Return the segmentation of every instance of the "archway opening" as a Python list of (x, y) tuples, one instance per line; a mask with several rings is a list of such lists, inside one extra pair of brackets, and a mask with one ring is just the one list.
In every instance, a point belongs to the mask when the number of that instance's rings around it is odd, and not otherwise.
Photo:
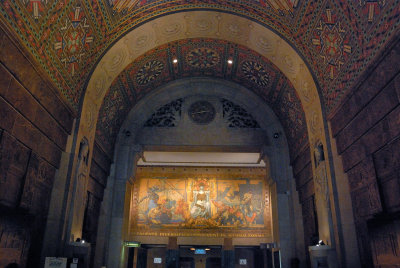
[[(124, 241), (136, 242), (144, 245), (136, 254), (148, 254), (145, 260), (150, 261), (169, 260), (170, 249), (180, 251), (180, 247), (205, 247), (218, 246), (222, 248), (222, 253), (237, 252), (237, 256), (249, 251), (242, 246), (258, 249), (251, 254), (259, 254), (262, 247), (271, 253), (276, 252), (276, 262), (281, 261), (287, 265), (297, 256), (295, 237), (302, 238), (302, 233), (295, 229), (294, 222), (300, 213), (295, 214), (294, 198), (291, 193), (294, 189), (293, 177), (289, 164), (289, 151), (283, 127), (270, 107), (254, 93), (234, 83), (208, 78), (192, 79), (170, 82), (143, 99), (130, 112), (122, 126), (117, 140), (115, 154), (115, 173), (113, 185), (114, 192), (108, 251), (108, 266), (117, 267), (122, 263), (131, 263), (135, 253), (123, 246)], [(145, 259), (136, 255), (136, 259)], [(154, 258), (155, 251), (159, 256)]]

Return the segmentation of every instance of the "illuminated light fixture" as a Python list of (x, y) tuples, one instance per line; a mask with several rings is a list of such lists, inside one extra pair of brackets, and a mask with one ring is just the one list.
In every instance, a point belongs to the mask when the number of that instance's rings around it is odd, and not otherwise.
[(206, 254), (206, 250), (202, 248), (196, 248), (194, 252), (194, 254), (201, 255), (205, 255)]
[(228, 64), (233, 64), (233, 60), (232, 59), (228, 59), (227, 63), (228, 61)]
[(82, 239), (81, 242), (83, 245), (85, 242), (85, 240)]
[(125, 241), (124, 244), (125, 247), (140, 247), (141, 243), (140, 245), (140, 242), (130, 241)]
[(196, 249), (194, 248), (190, 248), (190, 250), (194, 251)]
[(209, 251), (211, 249), (209, 248), (205, 248), (206, 251)]
[(175, 65), (178, 61), (179, 60), (175, 58), (174, 60), (173, 58), (173, 63), (175, 63)]
[(187, 166), (227, 166), (260, 167), (264, 167), (266, 166), (259, 152), (179, 152), (157, 151), (143, 151), (143, 157), (137, 162), (138, 166), (160, 165)]

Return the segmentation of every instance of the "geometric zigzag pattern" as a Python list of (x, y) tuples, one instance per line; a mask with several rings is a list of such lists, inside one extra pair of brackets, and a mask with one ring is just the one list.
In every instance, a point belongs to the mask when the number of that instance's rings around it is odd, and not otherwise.
[(64, 1), (24, 0), (15, 1), (7, 0), (0, 0), (0, 18), (30, 52), (57, 87), (65, 98), (76, 111), (90, 73), (98, 59), (118, 38), (141, 23), (148, 21), (155, 17), (190, 9), (206, 9), (237, 14), (259, 22), (275, 31), (291, 43), (305, 60), (313, 73), (321, 89), (324, 103), (328, 113), (334, 110), (360, 76), (362, 71), (381, 51), (399, 29), (400, 21), (400, 0), (325, 0), (321, 1), (303, 0), (265, 0), (261, 1), (251, 0), (236, 1), (224, 0), (181, 1), (129, 0), (80, 0)]

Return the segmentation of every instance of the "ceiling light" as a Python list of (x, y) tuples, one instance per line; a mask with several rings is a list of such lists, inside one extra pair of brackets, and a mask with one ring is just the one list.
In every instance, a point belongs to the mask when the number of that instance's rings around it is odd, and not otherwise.
[(229, 63), (227, 64), (233, 64), (233, 60), (229, 59), (227, 62)]
[(179, 61), (176, 59), (177, 58), (173, 59), (173, 63), (177, 63)]

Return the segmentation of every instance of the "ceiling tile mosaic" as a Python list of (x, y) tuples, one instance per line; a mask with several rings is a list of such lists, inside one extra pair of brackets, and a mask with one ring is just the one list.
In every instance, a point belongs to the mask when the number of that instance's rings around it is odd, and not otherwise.
[[(308, 141), (304, 112), (297, 94), (289, 80), (283, 75), (281, 71), (268, 60), (253, 51), (241, 46), (221, 40), (209, 39), (187, 39), (161, 46), (143, 55), (133, 62), (116, 78), (107, 92), (100, 110), (99, 120), (97, 125), (96, 138), (111, 155), (113, 147), (120, 128), (129, 111), (133, 108), (134, 104), (152, 90), (170, 81), (187, 77), (205, 77), (226, 79), (237, 83), (251, 90), (267, 102), (279, 118), (285, 129), (290, 146), (293, 152), (298, 152)], [(126, 95), (125, 102), (116, 96)], [(177, 62), (173, 63), (175, 58)]]
[[(399, 28), (400, 18), (400, 0), (329, 0), (322, 1), (300, 0), (249, 0), (245, 1), (233, 0), (218, 1), (212, 0), (171, 1), (163, 0), (69, 0), (0, 0), (0, 19), (10, 28), (43, 68), (68, 102), (75, 110), (79, 109), (86, 83), (96, 63), (108, 48), (117, 40), (132, 29), (157, 17), (172, 13), (190, 10), (214, 10), (238, 15), (260, 23), (272, 29), (289, 42), (303, 57), (314, 74), (321, 89), (324, 103), (328, 113), (338, 106), (367, 65), (376, 57)], [(211, 64), (219, 59), (212, 57), (213, 51), (192, 51), (191, 64), (195, 64), (197, 54), (210, 53), (211, 61), (203, 64)], [(229, 29), (233, 34), (236, 29)]]

